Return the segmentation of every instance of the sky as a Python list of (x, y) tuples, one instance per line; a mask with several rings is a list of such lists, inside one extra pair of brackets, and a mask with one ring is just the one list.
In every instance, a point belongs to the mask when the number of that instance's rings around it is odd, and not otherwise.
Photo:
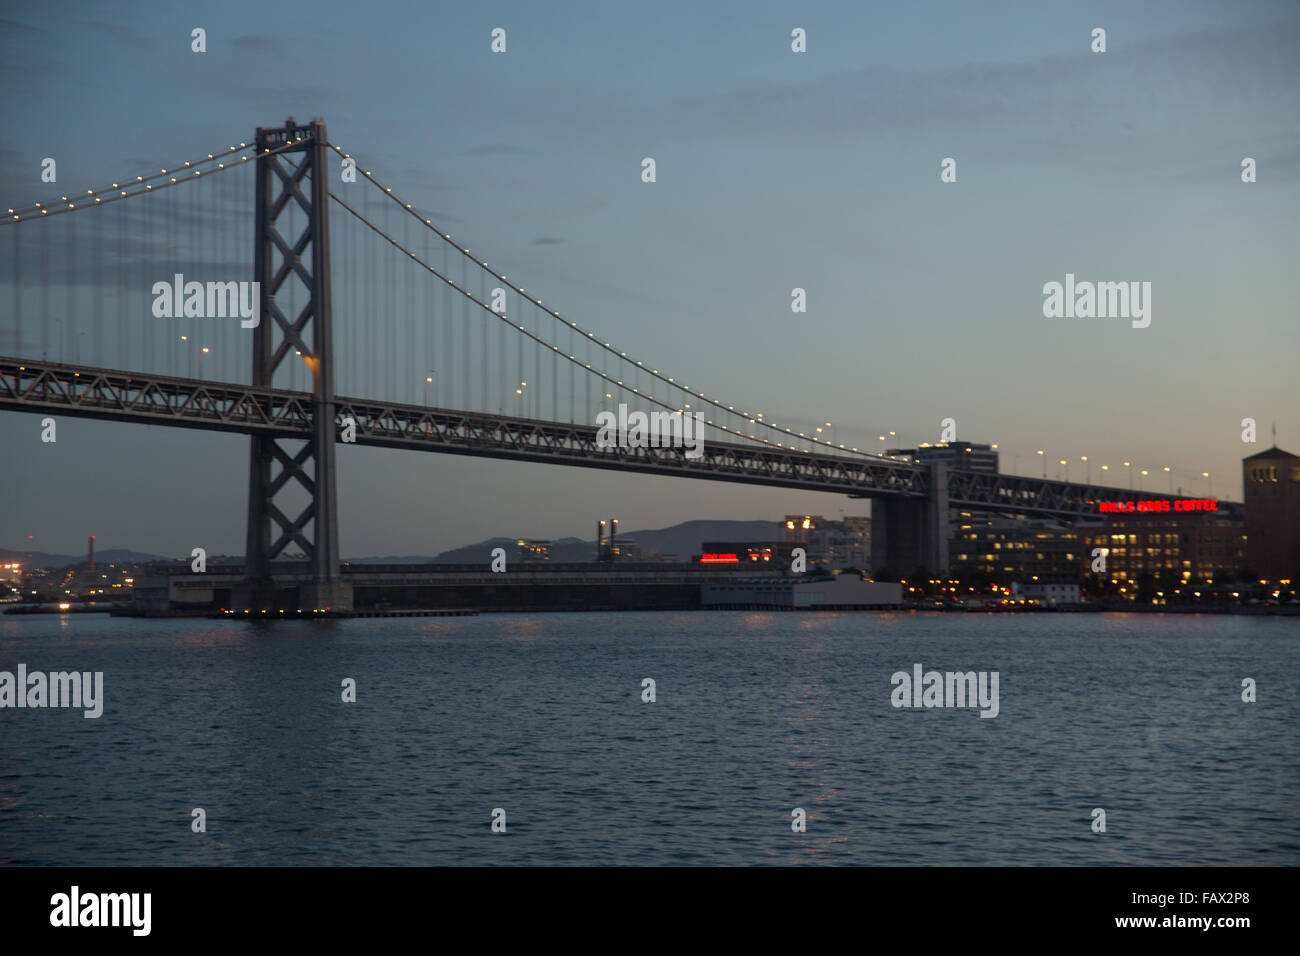
[[(1276, 444), (1300, 454), (1297, 295), (1300, 291), (1300, 7), (1293, 3), (653, 3), (67, 3), (0, 3), (0, 189), (13, 207), (50, 197), (40, 161), (57, 156), (59, 190), (91, 186), (251, 138), (256, 126), (323, 117), (334, 140), (547, 303), (680, 380), (804, 427), (833, 420), (839, 442), (874, 449), (890, 430), (903, 446), (938, 440), (942, 419), (955, 418), (959, 439), (999, 443), (1004, 471), (1056, 475), (1064, 457), (1074, 479), (1126, 460), (1151, 472), (1144, 487), (1185, 493), (1241, 500), (1241, 458)], [(776, 519), (787, 513), (862, 514), (866, 503), (830, 495), (348, 446), (338, 452), (340, 533), (344, 555), (431, 554), (493, 536), (588, 537), (597, 517), (617, 517), (629, 531), (698, 519)], [(39, 415), (0, 412), (0, 546), (75, 554), (94, 533), (98, 546), (170, 554), (243, 552), (248, 439), (232, 435), (61, 418), (57, 443), (40, 443)], [(1121, 318), (1045, 318), (1043, 286), (1070, 273), (1082, 280), (1151, 282), (1151, 326), (1139, 330)], [(1257, 420), (1259, 443), (1242, 443), (1242, 419)], [(791, 312), (791, 289), (806, 289), (807, 312)], [(656, 159), (656, 183), (641, 182), (642, 158)], [(1255, 159), (1258, 181), (1242, 183), (1242, 158)], [(506, 30), (506, 53), (490, 51), (492, 29)], [(956, 159), (956, 182), (941, 182), (941, 160)], [(193, 28), (206, 30), (206, 53), (191, 52)], [(807, 52), (791, 51), (792, 29), (806, 30)], [(1090, 50), (1097, 27), (1106, 30), (1106, 52)]]

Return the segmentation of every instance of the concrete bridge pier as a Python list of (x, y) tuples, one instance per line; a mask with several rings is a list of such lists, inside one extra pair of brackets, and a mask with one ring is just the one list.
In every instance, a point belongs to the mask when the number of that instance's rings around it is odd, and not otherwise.
[(235, 583), (231, 589), (231, 606), (233, 610), (272, 611), (282, 609), (289, 611), (331, 610), (337, 612), (354, 611), (353, 584), (342, 580), (317, 581), (307, 579), (275, 581), (269, 578), (250, 579), (245, 579)]
[(888, 568), (897, 578), (905, 578), (920, 566), (937, 575), (946, 574), (949, 568), (949, 513), (946, 463), (933, 461), (929, 465), (930, 475), (930, 493), (928, 499), (877, 499), (872, 501), (871, 547), (873, 572)]
[(327, 581), (314, 581), (303, 585), (300, 589), (303, 609), (343, 611), (352, 611), (354, 607), (353, 602), (353, 587), (350, 583), (335, 579)]

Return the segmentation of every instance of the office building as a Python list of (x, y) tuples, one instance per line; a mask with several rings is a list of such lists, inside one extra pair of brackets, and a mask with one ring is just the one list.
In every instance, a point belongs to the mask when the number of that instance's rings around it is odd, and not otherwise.
[(1079, 539), (1074, 527), (1069, 523), (1023, 517), (1006, 517), (977, 512), (956, 512), (952, 521), (952, 534), (949, 545), (949, 572), (954, 575), (974, 573), (988, 575), (990, 579), (1005, 582), (1013, 579), (1028, 582), (1077, 583), (1079, 579)]
[(861, 570), (870, 569), (870, 518), (865, 516), (849, 516), (839, 519), (828, 519), (820, 515), (786, 515), (783, 520), (784, 528), (782, 545), (787, 554), (795, 547), (805, 548), (809, 564), (821, 564), (831, 569), (854, 568)]
[[(1234, 580), (1246, 566), (1246, 530), (1240, 506), (1219, 501), (1220, 510), (1213, 512), (1162, 512), (1115, 515), (1079, 523), (1080, 573), (1118, 585), (1133, 582), (1145, 574), (1157, 574), (1164, 582), (1196, 584), (1218, 580)], [(1094, 576), (1091, 570), (1098, 548), (1105, 552), (1105, 571)]]
[(994, 473), (999, 471), (998, 446), (975, 442), (940, 442), (938, 443), (923, 443), (912, 449), (887, 449), (885, 455), (910, 458), (918, 462), (927, 463), (934, 461), (943, 461), (949, 468)]
[(1258, 579), (1271, 582), (1300, 580), (1300, 457), (1275, 447), (1242, 460), (1245, 511), (1246, 565)]
[(522, 563), (532, 563), (547, 562), (551, 560), (551, 542), (547, 540), (535, 540), (517, 539), (518, 556), (517, 560)]

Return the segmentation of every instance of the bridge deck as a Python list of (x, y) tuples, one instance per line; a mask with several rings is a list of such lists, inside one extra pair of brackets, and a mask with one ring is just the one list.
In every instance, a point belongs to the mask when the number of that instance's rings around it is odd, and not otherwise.
[[(355, 422), (355, 444), (752, 484), (845, 494), (855, 497), (921, 501), (931, 496), (931, 470), (928, 465), (875, 456), (837, 456), (757, 444), (705, 442), (700, 458), (688, 458), (681, 448), (601, 448), (596, 444), (597, 427), (338, 396), (333, 414), (340, 429), (348, 418)], [(0, 409), (293, 438), (312, 438), (312, 394), (0, 356)], [(952, 508), (1075, 519), (1099, 514), (1099, 502), (1133, 498), (1132, 491), (1103, 486), (961, 470), (946, 470), (948, 506)], [(1185, 496), (1142, 492), (1145, 500), (1182, 500)]]

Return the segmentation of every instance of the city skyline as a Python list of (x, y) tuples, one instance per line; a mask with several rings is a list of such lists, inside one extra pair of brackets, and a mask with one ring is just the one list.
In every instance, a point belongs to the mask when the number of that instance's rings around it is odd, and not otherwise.
[[(207, 54), (189, 52), (190, 23), (165, 12), (144, 27), (109, 27), (88, 11), (36, 59), (30, 44), (55, 34), (41, 10), (11, 15), (1, 34), (8, 59), (2, 185), (12, 204), (47, 198), (54, 188), (38, 181), (41, 158), (59, 156), (59, 188), (74, 188), (210, 148), (213, 131), (247, 140), (254, 126), (319, 115), (402, 188), (544, 299), (687, 381), (810, 428), (832, 420), (840, 442), (869, 449), (939, 440), (942, 419), (955, 418), (960, 439), (999, 443), (1005, 472), (1055, 475), (1065, 457), (1075, 480), (1108, 464), (1112, 487), (1126, 489), (1125, 460), (1148, 491), (1242, 500), (1240, 459), (1271, 446), (1300, 447), (1293, 365), (1296, 234), (1300, 142), (1289, 108), (1300, 89), (1288, 52), (1299, 21), (1285, 4), (1239, 14), (1198, 6), (983, 13), (978, 45), (963, 30), (977, 14), (946, 4), (933, 17), (907, 12), (879, 33), (866, 13), (810, 8), (729, 19), (725, 10), (668, 6), (653, 25), (597, 8), (562, 25), (509, 5), (484, 17), (454, 10), (376, 50), (329, 35), (315, 62), (251, 24), (268, 12), (238, 3), (212, 13)], [(352, 447), (339, 455), (340, 535), (344, 554), (436, 553), (504, 531), (530, 538), (564, 538), (595, 514), (617, 514), (631, 527), (802, 512), (836, 515), (863, 507), (842, 497), (520, 464)], [(0, 440), (9, 452), (0, 522), (15, 549), (34, 533), (48, 552), (74, 552), (87, 534), (157, 554), (243, 552), (247, 438), (62, 418), (57, 444), (40, 444), (37, 415), (0, 416)], [(1097, 281), (1151, 281), (1152, 323), (1043, 317), (1043, 285), (1070, 275)], [(171, 85), (124, 70), (131, 106), (105, 115), (106, 90), (83, 84), (84, 70), (148, 52)], [(260, 65), (257, 83), (240, 79), (191, 116), (184, 97), (248, 63)], [(76, 108), (75, 128), (37, 108), (37, 89)], [(417, 78), (430, 69), (451, 85), (445, 99), (423, 99)], [(397, 138), (365, 109), (382, 96), (385, 116), (410, 115)], [(489, 53), (490, 29), (508, 29), (508, 53)], [(1092, 27), (1108, 29), (1107, 53), (1088, 52)], [(808, 30), (808, 53), (790, 52), (791, 28)], [(658, 181), (640, 182), (641, 157), (656, 157)], [(808, 312), (790, 312), (790, 289), (807, 289)], [(160, 97), (172, 98), (164, 133), (152, 117)], [(1258, 161), (1258, 182), (1240, 181), (1243, 156)], [(957, 158), (957, 182), (940, 182), (943, 158)], [(1240, 441), (1245, 417), (1256, 419), (1258, 443)]]

